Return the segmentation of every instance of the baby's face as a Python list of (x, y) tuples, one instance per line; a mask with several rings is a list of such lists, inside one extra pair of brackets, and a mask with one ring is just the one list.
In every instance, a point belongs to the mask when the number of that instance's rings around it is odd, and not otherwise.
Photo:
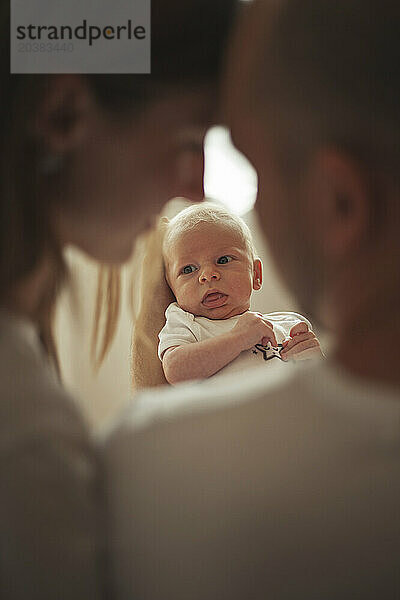
[(240, 235), (223, 224), (201, 223), (192, 230), (173, 238), (165, 256), (168, 281), (180, 307), (184, 310), (198, 316), (202, 316), (212, 319), (225, 319), (242, 313), (249, 309), (252, 290), (261, 288), (261, 263), (257, 258), (254, 263), (248, 252), (245, 242)]

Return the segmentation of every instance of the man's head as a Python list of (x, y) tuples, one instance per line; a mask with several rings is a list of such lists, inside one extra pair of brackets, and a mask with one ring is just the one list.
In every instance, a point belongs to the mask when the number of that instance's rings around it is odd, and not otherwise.
[(211, 319), (225, 319), (242, 313), (249, 309), (252, 290), (261, 289), (262, 279), (262, 269), (261, 262), (256, 256), (251, 234), (243, 220), (218, 206), (208, 202), (188, 207), (169, 222), (165, 234), (163, 250), (167, 280), (181, 308), (197, 316), (204, 316)]
[(256, 0), (236, 37), (228, 71), (226, 97), (233, 140), (255, 165), (259, 176), (258, 210), (274, 256), (287, 282), (296, 293), (306, 311), (332, 324), (350, 319), (348, 311), (365, 310), (380, 297), (400, 295), (397, 272), (399, 268), (399, 95), (400, 73), (398, 63), (400, 36), (400, 5), (390, 0)]

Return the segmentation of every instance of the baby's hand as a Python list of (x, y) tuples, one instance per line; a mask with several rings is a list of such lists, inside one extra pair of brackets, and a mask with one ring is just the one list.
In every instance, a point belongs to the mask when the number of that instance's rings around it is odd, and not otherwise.
[(290, 332), (290, 339), (283, 342), (283, 348), (281, 352), (281, 359), (286, 360), (292, 359), (295, 360), (304, 360), (324, 356), (321, 349), (319, 341), (313, 332), (309, 330), (307, 323), (302, 321), (293, 326)]
[(278, 345), (273, 331), (273, 325), (267, 320), (263, 318), (262, 314), (249, 311), (240, 316), (231, 333), (235, 335), (242, 350), (246, 350), (257, 344), (267, 345), (269, 341), (273, 347)]

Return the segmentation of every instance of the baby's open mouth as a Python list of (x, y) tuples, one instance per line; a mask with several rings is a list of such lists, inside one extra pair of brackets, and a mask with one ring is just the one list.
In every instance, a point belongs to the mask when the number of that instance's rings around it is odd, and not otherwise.
[(209, 308), (216, 308), (224, 305), (225, 304), (228, 297), (227, 295), (220, 292), (209, 292), (203, 296), (202, 303), (205, 306)]

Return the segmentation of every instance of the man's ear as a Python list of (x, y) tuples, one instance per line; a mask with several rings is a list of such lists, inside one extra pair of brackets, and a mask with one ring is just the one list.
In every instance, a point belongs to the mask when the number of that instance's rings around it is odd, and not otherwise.
[(321, 234), (320, 242), (325, 255), (335, 260), (343, 258), (358, 245), (366, 239), (369, 231), (371, 209), (370, 204), (371, 200), (367, 177), (361, 166), (352, 157), (335, 150), (324, 150), (314, 157), (312, 168), (313, 173), (312, 178), (312, 209), (315, 213), (312, 217)]
[(257, 290), (261, 289), (262, 285), (262, 263), (260, 259), (256, 258), (253, 263), (253, 290)]
[(50, 77), (46, 86), (45, 91), (33, 120), (32, 125), (33, 134), (42, 141), (43, 146), (49, 151), (60, 154), (64, 154), (77, 145), (87, 132), (88, 121), (93, 103), (93, 97), (84, 78), (78, 75), (60, 75)]

